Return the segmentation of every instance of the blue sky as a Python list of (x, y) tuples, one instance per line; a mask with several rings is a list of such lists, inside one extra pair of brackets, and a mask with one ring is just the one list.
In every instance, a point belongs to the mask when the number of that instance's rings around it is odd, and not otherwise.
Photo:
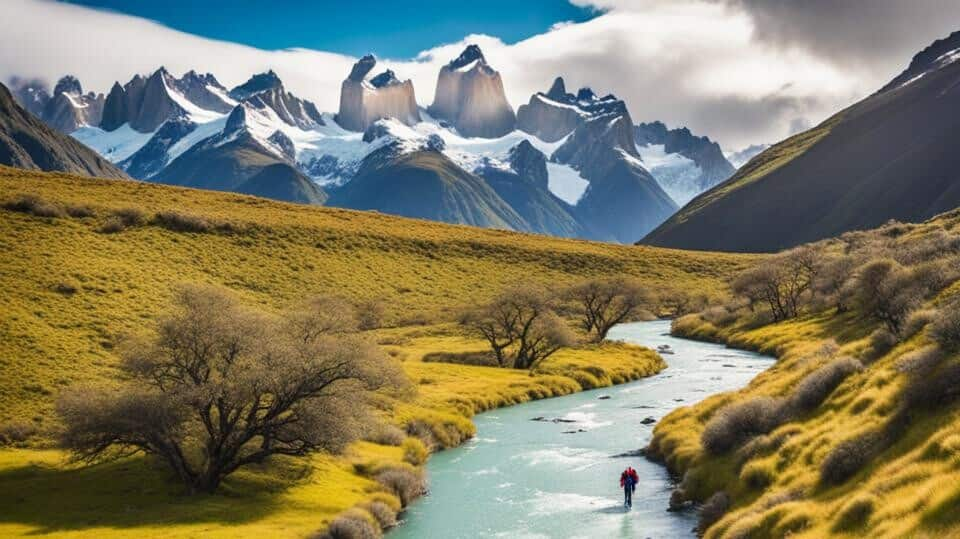
[(568, 0), (475, 0), (466, 2), (446, 0), (356, 0), (352, 1), (260, 0), (70, 0), (75, 4), (111, 10), (154, 20), (175, 29), (207, 37), (241, 43), (269, 50), (297, 47), (343, 53), (358, 56), (371, 51), (381, 57), (407, 58), (440, 43), (459, 41), (466, 35), (478, 33), (497, 36), (509, 44), (545, 31), (555, 23), (567, 21), (582, 22), (596, 15), (593, 9), (574, 6)]

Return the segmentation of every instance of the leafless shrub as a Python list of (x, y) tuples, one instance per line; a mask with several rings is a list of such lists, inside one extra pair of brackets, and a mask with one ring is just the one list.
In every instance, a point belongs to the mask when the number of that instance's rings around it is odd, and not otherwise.
[(385, 306), (382, 300), (372, 299), (374, 300), (365, 301), (356, 305), (356, 312), (359, 328), (366, 331), (380, 328), (383, 324), (385, 316)]
[(57, 204), (48, 202), (37, 196), (25, 194), (26, 195), (19, 195), (12, 200), (3, 203), (2, 207), (8, 210), (40, 217), (47, 217), (54, 218), (67, 216), (63, 207)]
[(21, 443), (25, 442), (37, 433), (37, 427), (28, 423), (18, 421), (9, 422), (0, 425), (0, 446)]
[(731, 499), (727, 493), (723, 491), (718, 491), (708, 498), (700, 508), (698, 522), (696, 529), (698, 535), (703, 536), (709, 527), (720, 520), (729, 510), (731, 506)]
[(145, 214), (140, 210), (136, 208), (125, 208), (114, 211), (109, 216), (99, 230), (102, 233), (116, 233), (121, 232), (129, 228), (140, 226), (145, 222)]
[(381, 423), (368, 430), (365, 440), (382, 445), (393, 446), (400, 446), (407, 437), (406, 433), (396, 425), (384, 423)]
[(877, 259), (869, 262), (860, 269), (857, 284), (857, 302), (863, 312), (879, 321), (893, 334), (899, 336), (903, 325), (910, 313), (919, 305), (925, 294), (924, 285), (913, 272), (891, 259)]
[(432, 362), (471, 365), (478, 366), (490, 366), (494, 367), (499, 366), (496, 357), (489, 351), (480, 351), (478, 352), (462, 352), (458, 353), (446, 352), (434, 352), (428, 353), (423, 356), (422, 361), (428, 363)]
[(896, 365), (896, 369), (900, 372), (922, 375), (927, 374), (933, 370), (946, 356), (938, 345), (930, 345), (906, 354), (899, 358)]
[(834, 360), (804, 377), (790, 396), (788, 403), (792, 413), (797, 414), (810, 412), (820, 406), (829, 396), (849, 375), (861, 371), (863, 367), (861, 363), (853, 358), (843, 357)]
[(908, 316), (903, 328), (902, 333), (904, 339), (908, 339), (923, 330), (927, 325), (938, 317), (938, 311), (931, 309), (921, 309), (913, 312)]
[(764, 306), (771, 312), (775, 321), (781, 321), (797, 316), (809, 295), (820, 270), (819, 252), (815, 246), (808, 245), (795, 248), (760, 262), (756, 265), (740, 274), (732, 283), (734, 293), (747, 299), (749, 307), (754, 310), (759, 306)]
[(738, 316), (735, 311), (731, 311), (728, 307), (719, 305), (717, 306), (710, 307), (701, 313), (701, 317), (714, 325), (720, 327), (724, 327), (736, 322)]
[(584, 331), (593, 335), (593, 340), (599, 342), (605, 339), (608, 332), (616, 324), (631, 320), (643, 308), (652, 304), (652, 294), (640, 284), (624, 278), (610, 278), (606, 279), (592, 279), (574, 286), (565, 291), (564, 296), (575, 305), (575, 311), (579, 316), (580, 324)]
[(374, 518), (375, 518), (382, 529), (387, 529), (397, 525), (396, 516), (392, 508), (385, 503), (379, 501), (375, 501), (368, 504), (367, 509)]
[(869, 345), (862, 358), (865, 362), (870, 363), (882, 357), (892, 350), (899, 343), (899, 337), (885, 327), (881, 327), (872, 332), (869, 339)]
[(925, 372), (919, 371), (914, 373), (909, 379), (903, 390), (901, 398), (904, 411), (910, 413), (918, 409), (927, 410), (935, 409), (951, 403), (960, 397), (960, 363), (952, 362)]
[(759, 397), (748, 401), (732, 404), (723, 408), (707, 423), (701, 436), (701, 442), (705, 450), (713, 454), (722, 454), (742, 444), (755, 436), (768, 433), (777, 427), (782, 422), (784, 415), (784, 400), (767, 397)]
[(860, 435), (841, 442), (830, 451), (822, 463), (820, 469), (820, 481), (827, 485), (838, 485), (844, 483), (860, 470), (885, 447), (885, 437), (882, 431), (869, 431)]
[(953, 299), (941, 307), (929, 327), (928, 332), (931, 338), (936, 342), (945, 350), (952, 352), (960, 351), (960, 299)]
[(95, 211), (88, 205), (77, 205), (69, 204), (65, 206), (66, 214), (74, 218), (86, 218), (95, 216)]
[(153, 225), (175, 232), (200, 233), (205, 233), (210, 232), (213, 228), (211, 222), (204, 218), (199, 216), (187, 214), (170, 210), (157, 212), (151, 221)]
[(353, 510), (335, 518), (329, 525), (326, 531), (316, 536), (315, 539), (378, 539), (382, 537), (381, 531), (376, 527), (359, 511)]
[(406, 507), (407, 505), (425, 492), (425, 483), (422, 477), (417, 473), (407, 468), (399, 467), (390, 467), (383, 470), (376, 475), (376, 480), (400, 499), (402, 506)]

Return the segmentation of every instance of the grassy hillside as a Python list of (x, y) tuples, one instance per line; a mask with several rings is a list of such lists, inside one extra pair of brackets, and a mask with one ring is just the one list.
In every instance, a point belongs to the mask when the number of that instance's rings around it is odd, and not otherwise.
[[(924, 67), (931, 70), (911, 83), (887, 87), (838, 113), (821, 124), (769, 148), (750, 161), (729, 180), (699, 196), (642, 240), (645, 244), (680, 248), (748, 252), (772, 252), (856, 230), (875, 228), (891, 219), (918, 223), (960, 205), (957, 172), (960, 161), (952, 148), (957, 128), (960, 63), (941, 65), (931, 62)], [(960, 45), (960, 36), (952, 38), (954, 48)]]
[[(953, 212), (919, 225), (892, 224), (874, 231), (854, 233), (813, 247), (827, 263), (849, 256), (860, 259), (845, 287), (835, 295), (809, 298), (799, 316), (772, 324), (761, 305), (753, 312), (734, 302), (676, 320), (674, 334), (721, 342), (778, 356), (778, 362), (740, 391), (714, 396), (694, 406), (676, 410), (658, 424), (649, 450), (683, 478), (675, 501), (705, 501), (721, 491), (730, 498), (730, 511), (709, 510), (721, 519), (708, 529), (706, 537), (823, 537), (833, 532), (872, 537), (952, 537), (960, 535), (960, 416), (954, 374), (960, 367), (957, 351), (944, 343), (942, 327), (952, 328), (960, 284), (956, 270), (960, 214)], [(899, 274), (877, 290), (911, 303), (901, 330), (894, 336), (867, 308), (871, 297), (851, 295), (883, 260), (893, 260)], [(718, 436), (729, 436), (743, 434), (741, 442), (717, 449)], [(798, 395), (807, 395), (808, 406), (797, 409)], [(736, 408), (749, 411), (750, 418), (734, 418)], [(757, 417), (774, 417), (771, 424), (759, 425)], [(708, 506), (724, 506), (717, 496)], [(916, 286), (929, 287), (927, 293), (916, 291)]]
[[(371, 478), (383, 466), (403, 465), (401, 448), (364, 442), (355, 444), (343, 458), (319, 454), (307, 464), (279, 459), (266, 468), (246, 471), (227, 481), (223, 495), (187, 498), (151, 460), (140, 458), (84, 469), (66, 463), (62, 452), (46, 448), (56, 393), (73, 384), (110, 381), (115, 375), (113, 345), (122, 333), (142, 330), (169, 307), (173, 289), (180, 282), (205, 282), (229, 287), (247, 302), (274, 311), (309, 295), (334, 292), (358, 301), (383, 301), (387, 326), (372, 336), (402, 363), (419, 390), (411, 401), (384, 402), (384, 419), (404, 428), (426, 430), (440, 447), (454, 445), (473, 433), (470, 415), (489, 408), (621, 382), (651, 374), (664, 366), (656, 355), (641, 348), (613, 344), (564, 350), (549, 360), (534, 377), (525, 372), (421, 361), (425, 354), (481, 351), (485, 346), (446, 322), (461, 308), (485, 300), (509, 285), (531, 280), (556, 286), (594, 275), (634, 275), (655, 289), (681, 287), (719, 295), (726, 278), (751, 258), (603, 244), (448, 225), (361, 212), (285, 204), (250, 197), (135, 182), (108, 181), (0, 168), (0, 203), (27, 193), (60, 210), (28, 213), (0, 207), (0, 371), (0, 424), (40, 432), (25, 448), (0, 450), (0, 536), (45, 532), (66, 536), (303, 536), (323, 527), (333, 516), (361, 502), (379, 498), (398, 506)], [(187, 223), (159, 221), (157, 214), (170, 211), (195, 218)]]

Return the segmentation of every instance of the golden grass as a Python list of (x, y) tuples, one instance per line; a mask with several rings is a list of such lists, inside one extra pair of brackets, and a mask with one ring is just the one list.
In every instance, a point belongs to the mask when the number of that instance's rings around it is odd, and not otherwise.
[[(229, 287), (250, 303), (277, 310), (313, 293), (339, 293), (355, 301), (384, 300), (388, 328), (372, 334), (402, 365), (419, 390), (411, 401), (382, 403), (385, 420), (427, 431), (439, 447), (453, 446), (474, 433), (471, 415), (492, 408), (631, 380), (662, 370), (662, 360), (651, 351), (618, 343), (563, 350), (544, 364), (538, 373), (420, 361), (426, 353), (480, 351), (484, 343), (461, 335), (456, 327), (442, 322), (462, 307), (486, 300), (506, 286), (532, 280), (557, 287), (597, 275), (633, 275), (655, 289), (677, 286), (719, 295), (725, 278), (743, 267), (752, 257), (603, 244), (440, 224), (360, 212), (301, 206), (230, 194), (30, 172), (0, 167), (0, 202), (28, 193), (54, 204), (91, 206), (93, 217), (44, 218), (0, 208), (0, 422), (26, 422), (43, 430), (55, 427), (51, 406), (61, 388), (80, 383), (107, 383), (115, 377), (113, 345), (122, 333), (141, 331), (169, 307), (173, 288), (180, 282), (203, 282)], [(346, 509), (380, 498), (396, 509), (399, 502), (370, 479), (384, 466), (404, 465), (405, 449), (364, 442), (354, 444), (343, 457), (316, 455), (307, 462), (279, 459), (265, 468), (243, 471), (227, 481), (222, 494), (188, 498), (150, 458), (138, 458), (86, 468), (68, 465), (62, 452), (44, 448), (44, 438), (27, 448), (0, 450), (0, 537), (43, 533), (65, 537), (234, 537), (238, 536), (297, 537), (316, 531)], [(98, 231), (114, 210), (135, 208), (149, 217), (161, 211), (174, 210), (233, 228), (231, 232), (183, 233), (148, 224), (109, 234)]]
[[(768, 437), (785, 437), (782, 446), (763, 452), (743, 464), (734, 455), (710, 456), (700, 447), (700, 436), (707, 421), (724, 405), (761, 396), (787, 396), (804, 376), (823, 364), (816, 352), (826, 343), (838, 343), (841, 354), (858, 355), (866, 346), (873, 325), (850, 315), (836, 316), (820, 314), (754, 329), (737, 326), (721, 330), (694, 317), (677, 324), (682, 333), (777, 355), (778, 361), (741, 391), (714, 396), (696, 405), (674, 411), (655, 427), (655, 443), (673, 470), (690, 475), (683, 487), (700, 499), (720, 489), (731, 494), (735, 508), (709, 530), (707, 537), (784, 536), (816, 538), (838, 533), (875, 537), (960, 537), (960, 418), (960, 410), (955, 405), (932, 413), (918, 413), (905, 433), (850, 480), (836, 486), (823, 486), (819, 480), (820, 464), (835, 445), (860, 433), (883, 427), (893, 414), (899, 393), (906, 376), (894, 368), (898, 357), (927, 343), (922, 333), (901, 344), (860, 373), (849, 376), (815, 412), (777, 427)], [(768, 486), (757, 487), (757, 476)]]

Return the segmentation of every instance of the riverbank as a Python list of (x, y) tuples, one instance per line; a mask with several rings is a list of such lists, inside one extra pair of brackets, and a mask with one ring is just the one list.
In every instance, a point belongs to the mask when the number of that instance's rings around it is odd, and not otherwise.
[[(719, 520), (706, 531), (709, 538), (759, 536), (821, 537), (839, 532), (876, 537), (951, 537), (960, 530), (957, 512), (960, 493), (960, 439), (957, 435), (960, 413), (955, 406), (913, 411), (895, 432), (888, 429), (898, 414), (898, 404), (907, 376), (901, 364), (929, 342), (921, 331), (870, 362), (865, 360), (861, 371), (852, 373), (827, 394), (822, 404), (808, 412), (793, 415), (740, 449), (716, 454), (704, 450), (703, 435), (706, 426), (725, 406), (770, 403), (796, 395), (798, 388), (831, 362), (867, 357), (874, 324), (852, 314), (822, 313), (753, 329), (741, 323), (721, 328), (694, 314), (674, 323), (674, 334), (774, 354), (779, 360), (739, 391), (718, 395), (671, 413), (657, 426), (647, 451), (683, 479), (672, 500), (676, 504), (705, 501), (722, 491), (730, 502), (726, 512), (716, 509), (716, 498), (710, 503)], [(852, 450), (847, 461), (856, 465), (841, 479), (834, 478), (825, 462), (845, 444)], [(871, 432), (890, 432), (890, 439), (869, 442)], [(850, 445), (849, 440), (862, 440), (859, 446)]]
[(535, 373), (496, 368), (423, 361), (439, 354), (458, 354), (484, 351), (484, 342), (459, 335), (454, 325), (390, 329), (377, 332), (377, 340), (392, 355), (401, 360), (405, 372), (418, 388), (412, 400), (384, 399), (382, 415), (387, 423), (395, 426), (392, 436), (373, 434), (381, 440), (358, 442), (342, 456), (317, 455), (305, 461), (278, 458), (273, 464), (240, 472), (225, 483), (223, 495), (185, 497), (160, 466), (145, 458), (138, 457), (104, 465), (80, 467), (69, 464), (61, 451), (39, 448), (0, 450), (0, 505), (6, 508), (0, 518), (0, 537), (42, 533), (57, 537), (141, 537), (145, 535), (168, 537), (229, 537), (255, 535), (302, 537), (321, 532), (339, 515), (355, 514), (374, 522), (368, 510), (375, 501), (399, 513), (401, 500), (376, 481), (381, 471), (398, 468), (417, 470), (425, 464), (400, 446), (409, 435), (438, 451), (458, 446), (477, 432), (471, 418), (480, 411), (627, 382), (660, 372), (666, 365), (654, 351), (636, 346), (611, 342), (561, 350)]

